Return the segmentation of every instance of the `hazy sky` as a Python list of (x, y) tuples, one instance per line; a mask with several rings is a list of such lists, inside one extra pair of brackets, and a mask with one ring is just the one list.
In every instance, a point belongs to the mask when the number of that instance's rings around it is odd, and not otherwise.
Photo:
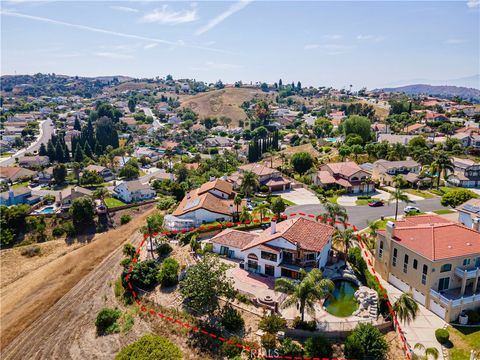
[(1, 6), (1, 74), (50, 73), (91, 76), (104, 75), (126, 75), (138, 77), (164, 76), (170, 73), (176, 78), (186, 77), (200, 80), (233, 82), (237, 80), (274, 82), (281, 78), (285, 82), (300, 81), (305, 85), (342, 87), (351, 84), (356, 88), (363, 86), (377, 87), (403, 80), (420, 79), (445, 80), (480, 74), (480, 0), (444, 1), (321, 1), (299, 2), (279, 1), (191, 2), (137, 1), (2, 1)]

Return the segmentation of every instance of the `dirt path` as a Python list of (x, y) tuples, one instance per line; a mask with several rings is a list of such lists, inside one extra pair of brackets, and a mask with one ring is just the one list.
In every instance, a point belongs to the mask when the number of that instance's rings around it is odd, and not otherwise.
[(93, 242), (75, 250), (39, 268), (1, 289), (0, 296), (1, 312), (0, 316), (2, 359), (27, 359), (48, 358), (52, 359), (85, 358), (88, 352), (90, 358), (96, 358), (94, 349), (83, 350), (77, 340), (83, 337), (86, 324), (91, 329), (96, 314), (105, 303), (107, 296), (101, 295), (113, 292), (111, 283), (118, 275), (119, 269), (118, 264), (122, 258), (122, 244), (127, 240), (138, 243), (142, 237), (137, 231), (140, 226), (144, 225), (145, 217), (151, 214), (153, 209), (146, 212), (126, 225), (101, 235)]

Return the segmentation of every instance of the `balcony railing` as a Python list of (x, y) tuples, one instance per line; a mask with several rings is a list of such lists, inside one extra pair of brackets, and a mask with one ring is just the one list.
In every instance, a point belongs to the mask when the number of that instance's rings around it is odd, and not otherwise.
[(471, 294), (462, 296), (456, 295), (452, 295), (448, 293), (441, 294), (433, 289), (430, 289), (430, 295), (438, 300), (442, 303), (447, 306), (451, 301), (452, 307), (459, 306), (465, 304), (469, 304), (475, 302), (480, 302), (480, 293)]
[(461, 267), (456, 267), (455, 270), (455, 275), (456, 275), (461, 278), (465, 277), (464, 276), (465, 270), (467, 274), (467, 280), (470, 279), (474, 279), (477, 275), (477, 269), (480, 276), (480, 269), (478, 268), (469, 269), (465, 269)]

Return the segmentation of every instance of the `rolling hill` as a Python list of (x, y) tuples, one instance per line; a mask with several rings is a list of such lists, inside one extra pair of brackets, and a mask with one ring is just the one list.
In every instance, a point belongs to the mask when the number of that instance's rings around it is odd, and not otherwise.
[(414, 84), (405, 86), (379, 89), (388, 92), (395, 92), (404, 93), (408, 95), (425, 95), (436, 96), (444, 98), (448, 98), (459, 97), (463, 99), (475, 102), (480, 102), (480, 90), (472, 88), (453, 86), (439, 86), (423, 84)]

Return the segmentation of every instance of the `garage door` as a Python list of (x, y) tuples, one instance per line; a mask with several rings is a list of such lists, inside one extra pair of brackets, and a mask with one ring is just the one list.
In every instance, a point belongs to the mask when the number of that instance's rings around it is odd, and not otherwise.
[(424, 295), (420, 292), (415, 289), (413, 289), (413, 298), (419, 303), (423, 305), (425, 305), (426, 300), (426, 296)]
[(439, 316), (443, 319), (445, 318), (445, 315), (446, 309), (441, 306), (432, 299), (430, 301), (430, 310), (434, 313)]
[(389, 276), (388, 281), (393, 285), (403, 291), (410, 291), (410, 289), (409, 285), (408, 285), (393, 275), (391, 274), (389, 274)]

